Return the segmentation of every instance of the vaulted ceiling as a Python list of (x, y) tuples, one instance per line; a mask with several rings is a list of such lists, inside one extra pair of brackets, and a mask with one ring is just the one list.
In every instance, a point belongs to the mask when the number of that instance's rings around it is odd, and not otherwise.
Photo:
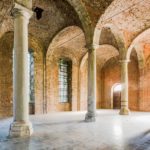
[[(99, 33), (98, 36), (99, 40), (98, 44), (111, 45), (117, 49), (119, 49), (118, 42), (113, 28), (117, 29), (117, 37), (122, 38), (124, 46), (128, 48), (137, 36), (150, 26), (150, 0), (74, 0), (76, 1), (68, 0), (33, 0), (33, 9), (38, 6), (44, 10), (41, 19), (39, 20), (36, 19), (36, 14), (33, 15), (30, 21), (29, 28), (29, 34), (42, 43), (47, 51), (50, 44), (53, 39), (60, 31), (69, 26), (79, 26), (84, 32), (86, 27), (91, 27), (91, 29), (87, 29), (87, 33), (85, 34), (85, 38), (87, 38), (89, 30), (89, 35), (92, 39), (94, 35), (94, 29), (96, 28)], [(13, 19), (11, 16), (11, 11), (13, 4), (13, 0), (0, 0), (0, 37), (6, 32), (13, 31)], [(116, 53), (113, 54), (108, 50), (106, 55), (111, 57), (116, 55)], [(106, 51), (106, 46), (99, 48), (100, 49), (98, 53), (102, 55), (100, 51)], [(66, 34), (66, 40), (70, 40), (67, 38), (68, 34)], [(105, 61), (109, 58), (104, 57)], [(73, 35), (77, 36), (78, 32)], [(146, 46), (146, 40), (144, 44)]]
[[(83, 17), (83, 19), (87, 20), (87, 22), (91, 23), (93, 30), (101, 14), (103, 14), (108, 5), (110, 4), (112, 0), (96, 0), (92, 1), (88, 0), (78, 0), (74, 2), (77, 6), (83, 5), (84, 7), (84, 11), (83, 9), (79, 7), (79, 12), (76, 11), (71, 4), (70, 0), (33, 0), (33, 8), (38, 7), (42, 8), (44, 10), (42, 16), (43, 17), (39, 20), (36, 19), (35, 13), (31, 19), (29, 26), (29, 33), (41, 40), (44, 41), (45, 47), (47, 48), (52, 39), (59, 31), (68, 26), (75, 25), (76, 25), (82, 28), (82, 22), (79, 15), (78, 13), (80, 12), (87, 11), (86, 13), (90, 16), (88, 19)], [(12, 0), (1, 0), (0, 3), (0, 7), (2, 11), (0, 13), (0, 36), (6, 32), (11, 30), (12, 32), (13, 28), (13, 20), (11, 16), (11, 11), (13, 4)]]

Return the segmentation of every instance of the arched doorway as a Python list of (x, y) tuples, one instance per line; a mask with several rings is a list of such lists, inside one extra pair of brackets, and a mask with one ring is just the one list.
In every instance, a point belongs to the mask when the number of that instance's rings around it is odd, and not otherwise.
[(114, 85), (113, 84), (112, 91), (112, 108), (115, 109), (120, 109), (121, 107), (121, 85), (122, 84), (118, 83)]

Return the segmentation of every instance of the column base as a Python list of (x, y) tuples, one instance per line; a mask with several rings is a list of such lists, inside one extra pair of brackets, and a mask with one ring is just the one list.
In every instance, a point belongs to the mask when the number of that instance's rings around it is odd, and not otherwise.
[(29, 122), (30, 123), (18, 122), (13, 122), (10, 126), (9, 137), (11, 138), (16, 137), (20, 137), (31, 136), (33, 132), (32, 124)]
[(92, 114), (87, 113), (85, 117), (85, 122), (95, 122), (96, 120), (96, 119), (95, 115), (90, 115)]
[(128, 108), (121, 108), (119, 114), (122, 115), (129, 115), (130, 111)]

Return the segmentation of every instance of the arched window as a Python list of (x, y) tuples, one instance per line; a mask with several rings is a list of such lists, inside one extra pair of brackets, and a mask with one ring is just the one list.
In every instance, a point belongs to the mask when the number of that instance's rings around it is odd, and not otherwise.
[(35, 99), (35, 94), (34, 87), (35, 83), (34, 85), (35, 81), (34, 76), (34, 59), (33, 50), (31, 49), (29, 49), (29, 54), (28, 52), (29, 56), (28, 54), (29, 58), (29, 70), (30, 84), (30, 94), (29, 92), (30, 96), (30, 99), (29, 104), (30, 108), (29, 112), (30, 110), (30, 114), (34, 114), (34, 109), (35, 105), (34, 107)]
[(71, 61), (67, 59), (62, 59), (62, 57), (59, 61), (59, 102), (64, 103), (66, 103), (70, 101), (71, 99), (71, 87), (72, 71), (72, 61)]

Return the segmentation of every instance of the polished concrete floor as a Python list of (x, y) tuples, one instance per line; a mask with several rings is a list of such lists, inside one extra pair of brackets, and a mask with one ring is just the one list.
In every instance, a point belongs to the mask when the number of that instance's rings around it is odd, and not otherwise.
[(53, 113), (46, 115), (31, 116), (30, 118), (33, 124), (34, 130), (34, 134), (29, 138), (24, 138), (16, 139), (18, 138), (11, 139), (7, 138), (10, 123), (12, 122), (12, 118), (0, 120), (0, 150), (150, 150), (150, 113), (145, 113), (133, 112), (128, 116), (119, 116), (118, 111), (108, 110), (97, 110), (97, 121), (94, 123), (85, 123), (84, 120), (85, 112), (79, 112)]

